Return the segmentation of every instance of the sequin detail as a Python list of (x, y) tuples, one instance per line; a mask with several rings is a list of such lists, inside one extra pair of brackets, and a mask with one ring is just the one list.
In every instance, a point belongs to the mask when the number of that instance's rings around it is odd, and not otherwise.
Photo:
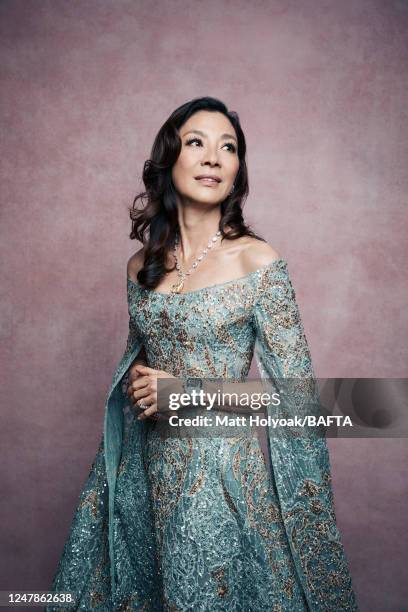
[(128, 279), (129, 333), (125, 351), (113, 377), (106, 404), (104, 436), (81, 495), (51, 590), (75, 592), (78, 600), (77, 610), (168, 612), (206, 611), (257, 612), (264, 609), (276, 612), (358, 612), (345, 553), (336, 524), (327, 445), (325, 439), (278, 439), (270, 433), (267, 464), (256, 436), (197, 438), (163, 438), (151, 422), (137, 421), (126, 397), (127, 372), (140, 347), (144, 347), (149, 365), (175, 376), (208, 377), (242, 381), (247, 377), (254, 353), (266, 385), (283, 377), (296, 378), (296, 408), (301, 410), (305, 397), (315, 397), (317, 393), (311, 359), (294, 292), (285, 261), (280, 259), (242, 278), (187, 293), (165, 294), (147, 290)]

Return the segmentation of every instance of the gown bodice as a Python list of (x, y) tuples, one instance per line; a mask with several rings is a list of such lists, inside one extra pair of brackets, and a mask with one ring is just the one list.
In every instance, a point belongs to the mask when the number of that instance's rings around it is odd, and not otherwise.
[(144, 289), (128, 277), (129, 304), (130, 314), (133, 318), (136, 329), (143, 342), (150, 367), (166, 371), (177, 377), (223, 378), (243, 380), (247, 377), (253, 356), (256, 334), (254, 322), (254, 304), (260, 276), (272, 267), (268, 265), (261, 268), (238, 279), (180, 294), (171, 294)]

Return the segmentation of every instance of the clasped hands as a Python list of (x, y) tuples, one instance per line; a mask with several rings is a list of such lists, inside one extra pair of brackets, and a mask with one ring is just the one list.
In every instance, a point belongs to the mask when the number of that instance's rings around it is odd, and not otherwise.
[[(180, 395), (184, 393), (183, 382), (181, 379), (177, 378), (165, 371), (152, 368), (146, 365), (147, 358), (143, 347), (137, 358), (129, 369), (129, 384), (127, 392), (134, 408), (140, 409), (140, 413), (137, 418), (142, 421), (151, 418), (155, 420), (161, 417), (167, 420), (174, 412), (168, 406), (168, 398), (171, 393), (176, 393)], [(226, 412), (249, 413), (253, 412), (250, 408), (237, 405), (235, 401), (231, 399), (227, 405), (219, 406), (218, 409)], [(158, 405), (157, 382), (159, 378), (168, 380), (162, 388), (161, 398), (163, 405)], [(251, 383), (242, 383), (250, 387), (251, 391), (253, 386), (255, 391), (259, 391), (258, 384), (254, 381), (251, 388)], [(216, 381), (213, 385), (213, 392), (219, 391), (218, 384)], [(230, 393), (237, 392), (234, 386), (238, 383), (232, 383)], [(208, 387), (211, 391), (212, 385), (207, 382)], [(224, 386), (226, 391), (229, 391), (228, 387)]]
[[(127, 394), (135, 408), (138, 408), (143, 411), (137, 416), (138, 420), (145, 420), (148, 418), (158, 419), (160, 415), (167, 419), (172, 412), (169, 410), (168, 405), (158, 406), (157, 379), (162, 378), (169, 379), (168, 383), (173, 392), (182, 392), (181, 381), (177, 378), (167, 372), (149, 367), (143, 362), (137, 361), (129, 368), (129, 385), (127, 390)], [(142, 409), (140, 405), (148, 407)], [(165, 398), (167, 393), (163, 393)]]

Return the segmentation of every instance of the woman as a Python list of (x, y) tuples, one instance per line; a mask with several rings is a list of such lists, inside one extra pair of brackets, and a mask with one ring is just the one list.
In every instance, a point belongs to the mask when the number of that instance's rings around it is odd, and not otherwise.
[[(206, 436), (171, 431), (170, 421), (160, 415), (158, 380), (181, 391), (195, 388), (190, 378), (202, 380), (196, 389), (211, 387), (211, 378), (225, 381), (226, 386), (246, 379), (254, 351), (262, 375), (270, 380), (299, 379), (297, 402), (317, 397), (308, 347), (285, 260), (245, 224), (241, 208), (248, 191), (245, 139), (237, 116), (214, 98), (198, 98), (179, 107), (159, 130), (143, 176), (146, 192), (135, 198), (131, 214), (133, 225), (131, 236), (145, 245), (128, 261), (127, 280), (130, 323), (126, 349), (113, 378), (106, 404), (104, 435), (83, 491), (51, 590), (73, 592), (78, 610), (150, 611), (322, 611), (358, 610), (334, 512), (326, 439), (277, 437), (270, 426), (268, 432), (270, 474), (257, 438), (247, 427)], [(137, 199), (146, 199), (145, 208), (136, 209)]]

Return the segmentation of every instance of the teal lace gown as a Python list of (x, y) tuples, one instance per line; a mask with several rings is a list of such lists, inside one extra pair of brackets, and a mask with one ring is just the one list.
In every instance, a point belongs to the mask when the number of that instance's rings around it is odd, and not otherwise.
[[(233, 435), (202, 437), (166, 436), (157, 431), (153, 420), (137, 421), (126, 394), (128, 369), (144, 345), (149, 366), (179, 377), (216, 378), (245, 381), (254, 352), (262, 378), (275, 379), (293, 377), (311, 382), (315, 380), (308, 347), (285, 260), (279, 259), (241, 278), (189, 292), (171, 295), (148, 290), (128, 279), (129, 332), (126, 349), (114, 375), (105, 406), (104, 431), (100, 445), (82, 492), (51, 588), (54, 592), (71, 591), (76, 597), (76, 607), (67, 609), (85, 610), (158, 612), (162, 611), (323, 612), (358, 611), (348, 566), (336, 521), (326, 438), (279, 438), (268, 429), (268, 469), (257, 437), (243, 431)], [(48, 605), (47, 611), (58, 609)]]

